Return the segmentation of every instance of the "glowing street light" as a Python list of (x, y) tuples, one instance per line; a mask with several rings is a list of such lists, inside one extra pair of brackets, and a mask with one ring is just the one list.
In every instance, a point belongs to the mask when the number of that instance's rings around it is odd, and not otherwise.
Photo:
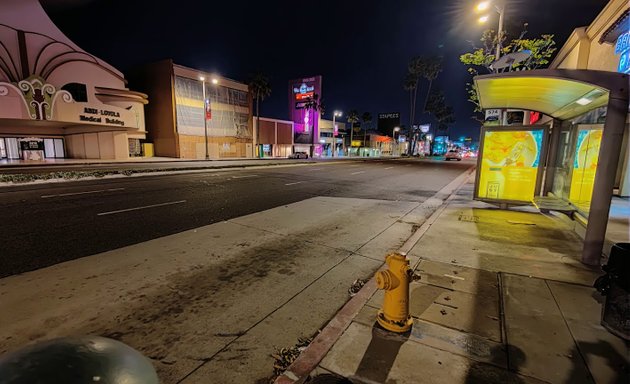
[(342, 116), (342, 112), (340, 111), (334, 111), (333, 116), (333, 133), (331, 145), (331, 157), (334, 157), (334, 155), (336, 151), (336, 139), (335, 135), (336, 125), (336, 118)]
[[(209, 101), (206, 95), (206, 78), (202, 75), (198, 77), (202, 84), (202, 96), (204, 105), (203, 108), (204, 131), (205, 141), (205, 160), (209, 160), (208, 136), (208, 129), (207, 125), (209, 105)], [(218, 79), (215, 77), (211, 79), (211, 83), (216, 86), (219, 82)]]
[(480, 2), (476, 7), (477, 11), (480, 12), (486, 11), (489, 7), (490, 5), (490, 1), (482, 1), (484, 2)]
[[(505, 10), (505, 5), (500, 5), (495, 2), (494, 7), (497, 13), (499, 13), (499, 22), (497, 36), (496, 61), (500, 58), (501, 46), (501, 37), (503, 33), (504, 16)], [(478, 13), (483, 12), (488, 10), (492, 4), (492, 1), (483, 1), (479, 3), (475, 8)], [(490, 15), (482, 15), (478, 20), (479, 23), (482, 24), (488, 21)]]
[(203, 76), (199, 76), (199, 79), (202, 83), (202, 96), (204, 105), (203, 106), (203, 115), (202, 113), (204, 123), (205, 141), (205, 160), (209, 160), (208, 136), (207, 120), (206, 116), (207, 106), (208, 101), (206, 95), (206, 88), (205, 77)]

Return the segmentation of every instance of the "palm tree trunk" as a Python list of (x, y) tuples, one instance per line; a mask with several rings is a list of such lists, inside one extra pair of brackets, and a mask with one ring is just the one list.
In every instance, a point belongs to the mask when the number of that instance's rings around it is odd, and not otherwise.
[(409, 149), (409, 155), (412, 155), (415, 147), (415, 142), (413, 138), (412, 139), (413, 127), (413, 122), (415, 122), (415, 115), (416, 111), (417, 99), (418, 84), (417, 83), (414, 89), (412, 108), (412, 121), (409, 128), (410, 135), (409, 136), (411, 140), (410, 142)]
[(433, 79), (429, 79), (429, 84), (426, 98), (425, 99), (423, 109), (423, 113), (427, 112), (426, 111), (426, 108), (432, 85), (432, 83)]

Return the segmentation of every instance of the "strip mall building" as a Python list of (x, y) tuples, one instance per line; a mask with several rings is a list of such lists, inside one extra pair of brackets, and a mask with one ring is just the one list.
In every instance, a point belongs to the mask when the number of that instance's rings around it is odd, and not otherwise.
[(128, 89), (123, 74), (105, 62), (83, 50), (71, 41), (55, 26), (37, 0), (1, 0), (0, 5), (0, 161), (19, 160), (30, 160), (39, 161), (52, 158), (123, 159), (142, 154), (141, 142), (146, 139), (144, 116), (144, 107), (148, 100), (146, 95)]

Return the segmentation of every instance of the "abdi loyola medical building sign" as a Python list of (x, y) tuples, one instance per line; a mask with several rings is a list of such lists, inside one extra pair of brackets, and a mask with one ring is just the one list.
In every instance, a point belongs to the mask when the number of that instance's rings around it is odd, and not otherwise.
[(308, 108), (308, 102), (315, 99), (322, 100), (322, 76), (313, 76), (289, 81), (289, 104), (290, 118), (294, 123), (294, 144), (300, 144), (319, 145), (319, 143), (314, 141), (318, 136), (319, 111), (312, 108)]

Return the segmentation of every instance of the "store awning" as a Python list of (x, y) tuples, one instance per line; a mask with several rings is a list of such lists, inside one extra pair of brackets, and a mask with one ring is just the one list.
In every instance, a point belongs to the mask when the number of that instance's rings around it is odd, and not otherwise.
[(572, 118), (606, 104), (611, 90), (627, 87), (628, 79), (619, 73), (600, 71), (549, 69), (527, 71), (509, 72), (478, 76), (474, 78), (478, 91), (481, 109), (511, 108), (538, 111), (558, 119), (564, 120)]

